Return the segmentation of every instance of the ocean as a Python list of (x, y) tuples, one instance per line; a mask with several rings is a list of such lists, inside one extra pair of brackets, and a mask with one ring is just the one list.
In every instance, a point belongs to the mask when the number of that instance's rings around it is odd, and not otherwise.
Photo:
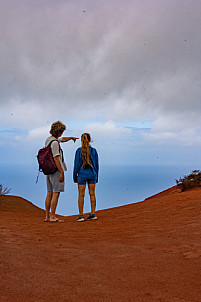
[[(96, 187), (97, 206), (97, 210), (111, 208), (128, 204), (139, 202), (176, 184), (175, 179), (190, 173), (190, 172), (197, 167), (183, 166), (148, 166), (138, 165), (134, 166), (100, 166), (99, 181)], [(10, 193), (12, 195), (16, 195), (25, 198), (35, 205), (44, 209), (44, 202), (46, 194), (46, 185), (45, 176), (40, 172), (38, 183), (36, 183), (38, 164), (0, 164), (0, 183), (12, 189)], [(77, 185), (73, 183), (72, 176), (72, 167), (68, 165), (68, 170), (65, 176), (65, 192), (61, 194), (57, 209), (57, 213), (66, 216), (78, 214), (77, 198), (78, 194), (77, 189)], [(84, 212), (90, 212), (90, 202), (87, 188), (86, 191)]]

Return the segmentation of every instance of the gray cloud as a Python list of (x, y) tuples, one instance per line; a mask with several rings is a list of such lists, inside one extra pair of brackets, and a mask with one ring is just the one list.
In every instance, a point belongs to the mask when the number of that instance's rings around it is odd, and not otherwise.
[(20, 123), (21, 118), (34, 125), (41, 124), (43, 119), (47, 120), (52, 119), (56, 116), (71, 118), (86, 119), (91, 117), (104, 120), (152, 120), (157, 129), (161, 126), (168, 128), (176, 119), (182, 127), (200, 127), (201, 101), (201, 62), (200, 58), (201, 48), (201, 39), (200, 35), (201, 21), (200, 15), (201, 7), (201, 1), (158, 0), (112, 1), (101, 0), (93, 1), (19, 1), (1, 0), (0, 5), (1, 50), (0, 55), (0, 95), (1, 109), (0, 116), (2, 123)]

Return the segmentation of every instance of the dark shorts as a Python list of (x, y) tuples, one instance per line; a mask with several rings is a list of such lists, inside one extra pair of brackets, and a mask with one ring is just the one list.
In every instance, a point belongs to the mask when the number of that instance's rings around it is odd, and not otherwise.
[(96, 184), (96, 180), (95, 179), (91, 179), (83, 177), (78, 176), (78, 184), (81, 185), (86, 185), (86, 183), (91, 184)]

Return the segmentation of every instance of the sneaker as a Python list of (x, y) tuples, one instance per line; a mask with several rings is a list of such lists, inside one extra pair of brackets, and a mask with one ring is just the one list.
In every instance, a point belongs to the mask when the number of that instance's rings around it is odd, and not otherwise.
[(79, 215), (77, 219), (78, 222), (83, 222), (84, 220), (84, 216), (83, 215)]
[(94, 214), (89, 214), (89, 216), (85, 219), (88, 220), (97, 220), (97, 216)]

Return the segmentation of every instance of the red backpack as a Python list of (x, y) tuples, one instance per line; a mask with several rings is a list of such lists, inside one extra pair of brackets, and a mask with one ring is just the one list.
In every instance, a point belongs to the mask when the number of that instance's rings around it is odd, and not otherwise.
[(57, 171), (57, 167), (54, 160), (52, 153), (51, 147), (51, 143), (54, 141), (57, 141), (59, 145), (59, 149), (61, 152), (61, 148), (59, 143), (58, 140), (52, 140), (49, 144), (48, 146), (43, 148), (38, 151), (37, 158), (39, 166), (39, 171), (41, 171), (46, 175), (52, 174)]

